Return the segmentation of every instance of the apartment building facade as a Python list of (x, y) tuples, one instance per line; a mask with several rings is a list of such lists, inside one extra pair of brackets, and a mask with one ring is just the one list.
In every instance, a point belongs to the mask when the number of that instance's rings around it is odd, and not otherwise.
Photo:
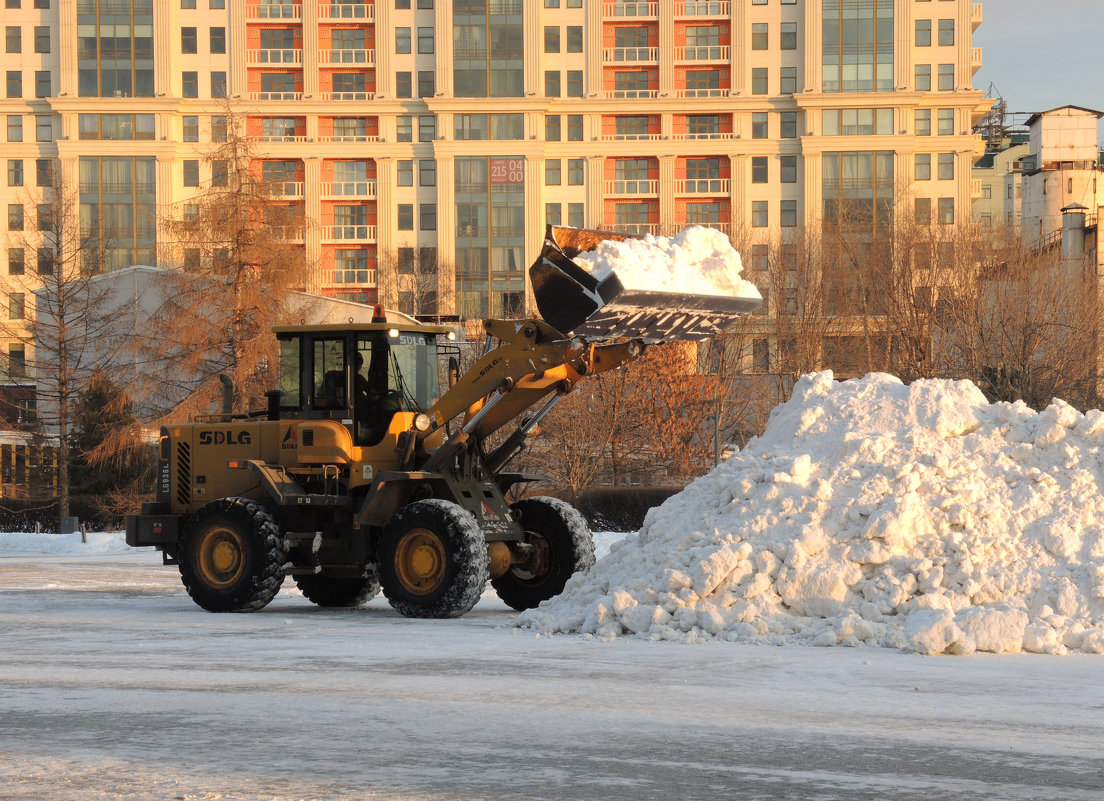
[[(971, 83), (982, 58), (971, 37), (982, 20), (981, 3), (952, 0), (394, 0), (330, 3), (300, 0), (1, 0), (5, 44), (0, 63), (7, 84), (0, 105), (6, 125), (0, 202), (8, 209), (8, 241), (2, 269), (15, 276), (35, 270), (35, 255), (13, 237), (55, 169), (80, 191), (81, 217), (113, 237), (106, 268), (137, 264), (174, 265), (178, 257), (158, 244), (157, 217), (188, 202), (214, 178), (203, 156), (224, 136), (228, 114), (240, 121), (274, 190), (314, 222), (298, 243), (316, 269), (309, 291), (367, 302), (382, 300), (415, 313), (513, 314), (524, 307), (527, 265), (541, 245), (545, 223), (668, 234), (694, 222), (715, 226), (754, 244), (744, 256), (751, 277), (771, 259), (773, 243), (814, 223), (842, 199), (909, 205), (938, 225), (968, 214), (979, 187), (970, 170), (982, 146), (970, 130), (988, 104)], [(433, 290), (418, 300), (404, 278), (432, 266)]]

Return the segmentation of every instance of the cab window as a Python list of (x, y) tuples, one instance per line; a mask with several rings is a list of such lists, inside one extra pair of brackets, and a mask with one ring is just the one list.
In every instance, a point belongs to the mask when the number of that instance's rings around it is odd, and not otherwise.
[(345, 370), (345, 342), (343, 338), (324, 338), (314, 340), (312, 350), (312, 395), (314, 408), (323, 409), (347, 409)]

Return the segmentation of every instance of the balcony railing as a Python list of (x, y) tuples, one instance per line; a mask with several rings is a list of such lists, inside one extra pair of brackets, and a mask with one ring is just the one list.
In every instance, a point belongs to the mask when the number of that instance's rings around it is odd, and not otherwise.
[(702, 45), (696, 46), (674, 47), (674, 57), (676, 62), (683, 61), (728, 61), (730, 57), (730, 46), (724, 45)]
[(329, 92), (321, 92), (319, 96), (322, 100), (333, 101), (364, 101), (374, 99), (374, 92), (360, 91), (331, 91)]
[(678, 227), (683, 228), (693, 225), (701, 226), (719, 231), (726, 235), (731, 235), (732, 226), (730, 222), (721, 222), (711, 221), (703, 222), (689, 221), (690, 220), (677, 223)]
[(337, 4), (319, 3), (317, 8), (319, 20), (346, 20), (353, 19), (369, 21), (374, 21), (374, 4)]
[(611, 134), (602, 134), (601, 139), (607, 141), (658, 141), (662, 139), (662, 135), (658, 133), (615, 133)]
[(305, 237), (305, 232), (303, 226), (278, 226), (270, 229), (273, 237), (282, 241), (296, 243), (300, 243), (304, 241)]
[(603, 53), (603, 61), (608, 62), (659, 62), (659, 47), (616, 47), (614, 48), (604, 48)]
[(304, 182), (290, 181), (274, 181), (266, 183), (266, 187), (271, 195), (286, 198), (300, 198), (304, 196)]
[(658, 17), (659, 2), (604, 2), (603, 7), (603, 17), (608, 18), (636, 18), (649, 19)]
[(324, 143), (341, 143), (345, 142), (358, 143), (379, 142), (379, 135), (355, 134), (334, 134), (332, 135), (321, 135), (316, 138), (316, 141)]
[(681, 179), (675, 181), (675, 193), (679, 195), (728, 195), (730, 191), (730, 179), (706, 178), (704, 179)]
[(659, 194), (659, 180), (637, 179), (627, 180), (608, 180), (604, 182), (604, 192), (606, 196), (618, 196), (635, 195), (654, 196)]
[(974, 30), (983, 23), (983, 7), (981, 3), (973, 3), (971, 7), (971, 23)]
[(672, 139), (685, 140), (729, 140), (734, 138), (734, 134), (730, 132), (681, 132), (672, 134)]
[(973, 47), (972, 49), (971, 64), (973, 72), (977, 72), (982, 67), (983, 61), (982, 55), (983, 49), (980, 47)]
[(716, 0), (685, 0), (685, 2), (676, 2), (674, 8), (675, 17), (729, 17), (731, 13), (731, 4), (726, 0), (720, 2)]
[(605, 96), (610, 99), (633, 99), (654, 98), (658, 97), (658, 89), (614, 89), (605, 91)]
[(298, 49), (253, 49), (248, 51), (247, 60), (250, 65), (285, 64), (301, 65), (303, 50)]
[(322, 284), (329, 286), (347, 286), (351, 285), (372, 286), (377, 286), (377, 269), (360, 269), (352, 268), (348, 269), (338, 268), (333, 268), (322, 271)]
[(346, 197), (357, 197), (372, 198), (376, 197), (376, 181), (372, 180), (357, 181), (322, 182), (321, 187), (321, 194), (323, 198)]
[(303, 96), (302, 91), (262, 91), (258, 92), (249, 92), (249, 100), (265, 101), (269, 100), (292, 101), (297, 101), (302, 100)]
[(304, 135), (263, 134), (248, 137), (249, 141), (269, 143), (304, 143), (309, 141), (308, 137)]
[(615, 230), (626, 233), (639, 235), (644, 234), (657, 234), (659, 231), (659, 223), (633, 223), (613, 222), (608, 224), (611, 230)]
[(971, 179), (971, 198), (976, 199), (981, 198), (982, 194), (982, 181), (979, 179)]
[(340, 65), (355, 64), (369, 66), (374, 66), (375, 60), (375, 51), (371, 49), (324, 49), (319, 51), (319, 63), (327, 65)]
[(301, 20), (302, 7), (300, 4), (248, 4), (246, 8), (246, 21), (269, 20)]
[(726, 88), (683, 88), (675, 90), (675, 97), (727, 97), (731, 91)]
[(376, 225), (335, 225), (321, 227), (321, 241), (347, 241), (370, 242), (376, 241)]

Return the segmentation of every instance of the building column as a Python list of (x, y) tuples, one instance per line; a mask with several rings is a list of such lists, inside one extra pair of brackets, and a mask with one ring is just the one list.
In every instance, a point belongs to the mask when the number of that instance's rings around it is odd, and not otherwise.
[[(304, 219), (320, 223), (322, 217), (321, 210), (321, 160), (316, 157), (306, 157), (304, 161)], [(307, 264), (319, 265), (321, 261), (321, 232), (318, 224), (304, 226), (304, 239), (305, 257)], [(319, 294), (322, 284), (322, 277), (317, 269), (308, 272), (307, 292)]]
[(823, 17), (821, 0), (806, 0), (805, 6), (804, 37), (804, 51), (805, 74), (804, 86), (806, 90), (818, 93), (822, 92), (823, 80), (823, 35), (822, 31)]
[[(436, 94), (448, 97), (452, 97), (454, 93), (453, 72), (454, 54), (452, 30), (452, 3), (437, 2), (435, 13), (435, 42)], [(377, 15), (381, 7), (389, 4), (376, 2)], [(451, 298), (454, 293), (450, 291), (447, 296)], [(377, 82), (379, 79), (379, 72), (377, 68)], [(377, 21), (377, 30), (381, 29)], [(446, 296), (439, 294), (439, 298)]]
[(303, 39), (302, 44), (303, 95), (317, 98), (319, 91), (319, 52), (318, 29), (318, 16), (317, 3), (304, 2), (302, 6), (301, 30)]
[[(375, 47), (374, 56), (375, 62), (376, 98), (394, 98), (395, 90), (392, 62), (394, 44), (392, 39), (382, 40), (379, 35), (381, 31), (393, 32), (390, 16), (395, 3), (377, 2), (375, 6)], [(436, 30), (440, 30), (441, 18), (444, 14), (443, 7), (450, 4), (437, 2)], [(438, 78), (440, 78), (440, 56), (438, 56)], [(451, 86), (451, 70), (449, 80)]]
[(746, 185), (747, 155), (741, 153), (729, 154), (730, 164), (730, 174), (731, 196), (730, 216), (731, 230), (736, 232), (750, 227), (750, 209), (747, 204)]
[(742, 2), (733, 2), (733, 8), (732, 27), (730, 33), (731, 46), (730, 55), (731, 66), (730, 79), (730, 86), (732, 91), (739, 91), (745, 94), (750, 94), (747, 70), (747, 47), (748, 37), (746, 15), (746, 4)]
[[(159, 95), (178, 96), (179, 92), (174, 91), (173, 84), (176, 71), (172, 69), (173, 55), (175, 51), (172, 35), (177, 34), (178, 27), (171, 24), (173, 12), (168, 9), (169, 3), (153, 3), (154, 34), (154, 94)], [(75, 21), (77, 16), (76, 3), (72, 1), (72, 9), (67, 9), (62, 5), (62, 21), (70, 17)], [(239, 10), (239, 14), (243, 14), (243, 10)], [(179, 46), (179, 38), (175, 45)], [(62, 74), (65, 75), (64, 64)], [(237, 5), (232, 3), (232, 8)], [(72, 94), (78, 94), (75, 90)]]
[[(78, 85), (77, 32), (77, 19), (76, 0), (59, 0), (59, 11), (60, 19), (59, 34), (60, 66), (58, 78), (58, 95), (77, 96), (79, 89)], [(155, 4), (154, 11), (155, 15), (159, 14), (158, 8)], [(161, 91), (159, 84), (156, 91)]]
[(535, 96), (543, 94), (542, 68), (543, 62), (543, 35), (540, 23), (541, 18), (540, 9), (541, 3), (537, 0), (525, 0), (523, 14), (524, 63), (523, 70), (523, 93), (527, 96)]
[(438, 152), (437, 159), (437, 214), (438, 218), (437, 235), (438, 273), (437, 280), (438, 314), (457, 314), (455, 249), (456, 233), (455, 180), (454, 156), (443, 156)]
[(604, 214), (604, 190), (605, 156), (586, 156), (586, 204), (584, 220), (585, 227), (592, 228), (606, 228)]
[[(596, 96), (604, 91), (604, 84), (603, 63), (602, 59), (604, 26), (602, 20), (601, 3), (594, 2), (598, 9), (595, 15), (598, 19), (592, 24), (587, 24), (584, 29), (585, 39), (584, 45), (585, 55), (584, 85), (583, 92), (584, 97)], [(543, 52), (543, 47), (539, 46), (539, 52)]]
[(659, 96), (673, 95), (674, 89), (674, 59), (670, 55), (673, 51), (675, 41), (674, 6), (674, 0), (659, 0), (659, 50), (660, 54), (659, 65)]
[[(174, 183), (174, 172), (177, 161), (176, 154), (168, 156), (161, 156), (157, 158), (155, 166), (155, 202), (158, 210), (167, 210), (167, 214), (177, 217), (177, 211), (173, 203), (177, 199)], [(158, 247), (157, 258), (158, 264), (163, 266), (167, 263), (173, 266), (179, 264), (177, 254), (171, 253), (172, 243), (162, 239), (160, 230), (157, 237)]]
[[(227, 30), (229, 54), (229, 71), (227, 93), (229, 97), (247, 98), (249, 91), (247, 65), (248, 38), (244, 3), (233, 2), (229, 3), (229, 21)], [(159, 76), (162, 61), (159, 57), (156, 61)], [(162, 92), (160, 78), (157, 79), (158, 90)], [(155, 3), (155, 14), (159, 5)], [(161, 47), (160, 38), (156, 46)], [(158, 30), (163, 26), (155, 25)], [(172, 91), (168, 88), (163, 91)]]
[(660, 155), (659, 160), (659, 206), (660, 232), (670, 235), (676, 231), (675, 184), (676, 164), (677, 158), (673, 155)]

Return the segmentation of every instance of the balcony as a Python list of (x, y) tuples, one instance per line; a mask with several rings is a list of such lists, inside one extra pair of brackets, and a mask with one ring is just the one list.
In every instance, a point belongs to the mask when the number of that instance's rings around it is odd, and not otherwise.
[(973, 47), (971, 54), (971, 62), (972, 74), (975, 74), (983, 66), (982, 51), (982, 47)]
[(376, 198), (376, 180), (364, 180), (362, 181), (325, 182), (321, 183), (321, 195), (322, 199), (355, 197), (362, 198)]
[(614, 48), (604, 48), (603, 57), (604, 62), (631, 63), (636, 62), (657, 63), (659, 59), (659, 47), (616, 47)]
[(333, 287), (344, 287), (352, 285), (365, 286), (377, 286), (377, 269), (352, 269), (334, 268), (323, 270), (321, 279), (324, 286)]
[(303, 99), (303, 93), (300, 91), (261, 91), (257, 92), (249, 92), (249, 100), (262, 101), (274, 100), (281, 101), (299, 101)]
[(319, 20), (354, 20), (374, 21), (374, 4), (331, 4), (319, 3), (317, 9)]
[(702, 45), (696, 46), (674, 47), (674, 58), (676, 62), (730, 61), (730, 46), (724, 45)]
[(726, 88), (684, 88), (675, 90), (675, 97), (728, 97), (731, 91)]
[(325, 101), (365, 101), (374, 99), (374, 92), (360, 91), (332, 91), (328, 92), (320, 92), (319, 97)]
[(352, 64), (366, 66), (374, 66), (375, 51), (371, 49), (324, 49), (319, 51), (319, 63), (323, 65), (348, 65)]
[(658, 98), (658, 89), (614, 89), (605, 91), (605, 96), (610, 99), (635, 99)]
[(305, 232), (303, 226), (277, 226), (269, 229), (273, 237), (280, 241), (291, 243), (303, 243), (305, 239)]
[(266, 134), (262, 134), (248, 137), (248, 140), (252, 142), (273, 143), (304, 143), (309, 141), (308, 137), (304, 135)]
[(301, 20), (302, 5), (268, 4), (246, 4), (246, 22), (278, 20)]
[(676, 18), (685, 17), (697, 18), (708, 17), (731, 17), (731, 4), (726, 0), (722, 2), (715, 0), (685, 0), (685, 2), (675, 2), (674, 13)]
[(649, 234), (658, 234), (659, 230), (659, 223), (632, 223), (614, 222), (608, 224), (610, 230), (614, 230), (625, 233), (638, 235)]
[(975, 30), (983, 23), (983, 8), (981, 3), (973, 3), (971, 7), (971, 19), (972, 29)]
[(978, 199), (982, 197), (982, 181), (979, 179), (971, 179), (971, 197), (974, 199)]
[(726, 196), (730, 194), (730, 179), (706, 178), (704, 179), (684, 179), (675, 181), (675, 195), (720, 196)]
[(657, 196), (659, 191), (659, 180), (631, 179), (629, 180), (608, 180), (604, 182), (604, 192), (606, 197), (623, 196)]
[(603, 7), (603, 17), (607, 19), (653, 19), (658, 18), (659, 2), (604, 2)]
[(302, 65), (302, 48), (296, 49), (252, 49), (247, 52), (247, 62), (249, 66), (276, 64)]
[(682, 132), (671, 135), (673, 140), (730, 140), (734, 138), (733, 132)]
[(355, 242), (370, 243), (376, 241), (376, 225), (334, 225), (321, 227), (321, 241), (326, 242)]
[(274, 197), (295, 199), (304, 197), (304, 182), (292, 181), (273, 181), (265, 183), (265, 187), (270, 195)]

